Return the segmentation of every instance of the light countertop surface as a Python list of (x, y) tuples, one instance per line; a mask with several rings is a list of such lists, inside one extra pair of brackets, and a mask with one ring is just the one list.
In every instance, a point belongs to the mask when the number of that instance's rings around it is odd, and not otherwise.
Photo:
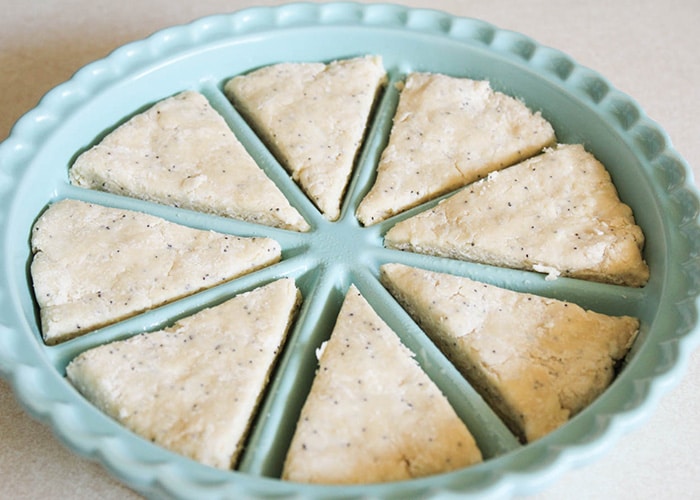
[[(675, 147), (692, 167), (696, 178), (700, 178), (700, 60), (698, 49), (700, 45), (700, 3), (696, 0), (562, 0), (514, 1), (403, 0), (403, 5), (440, 9), (456, 15), (482, 19), (500, 27), (526, 34), (540, 43), (560, 49), (582, 65), (590, 67), (608, 78), (616, 88), (632, 96), (669, 135)], [(143, 38), (164, 27), (185, 23), (206, 15), (229, 12), (256, 5), (278, 5), (278, 1), (210, 0), (155, 0), (106, 2), (83, 0), (0, 1), (0, 142), (6, 138), (15, 120), (35, 106), (44, 93), (71, 77), (81, 66), (105, 56), (120, 45)], [(533, 498), (546, 499), (579, 498), (700, 499), (700, 461), (696, 458), (700, 443), (700, 353), (697, 349), (690, 357), (682, 380), (662, 397), (652, 415), (616, 442), (603, 456), (567, 472), (546, 483)], [(97, 464), (74, 454), (55, 438), (49, 428), (27, 416), (15, 398), (9, 385), (0, 379), (0, 498), (60, 498), (81, 499), (140, 498)]]

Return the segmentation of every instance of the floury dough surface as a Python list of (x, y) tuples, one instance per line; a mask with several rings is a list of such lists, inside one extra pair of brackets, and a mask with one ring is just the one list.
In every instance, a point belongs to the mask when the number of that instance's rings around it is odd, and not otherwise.
[(324, 63), (282, 63), (268, 66), (230, 80), (225, 87), (226, 94), (250, 122), (279, 160), (328, 220), (336, 220), (339, 216), (344, 193), (355, 164), (375, 102), (387, 78), (381, 57), (367, 56)]
[(382, 281), (397, 299), (519, 437), (529, 443), (550, 433), (586, 407), (607, 388), (614, 376), (616, 364), (625, 357), (637, 334), (640, 321), (629, 316), (615, 317), (584, 310), (575, 304), (507, 290), (461, 277), (428, 271), (399, 264), (387, 264), (381, 267)]
[(330, 339), (323, 347), (316, 377), (301, 414), (285, 463), (283, 477), (292, 481), (327, 484), (349, 484), (372, 483), (410, 479), (454, 470), (481, 462), (481, 453), (469, 431), (437, 387), (422, 370), (396, 334), (381, 319), (355, 287), (351, 286), (345, 298)]
[(358, 220), (368, 226), (486, 176), (490, 172), (503, 168), (535, 154), (556, 142), (554, 129), (538, 112), (530, 110), (526, 104), (515, 98), (493, 90), (488, 81), (454, 77), (443, 74), (413, 73), (408, 75), (402, 88), (388, 144), (381, 156), (374, 185), (359, 205), (357, 212)]
[(67, 375), (72, 384), (101, 410), (144, 438), (170, 450), (216, 468), (229, 469), (235, 466), (250, 424), (268, 381), (270, 372), (281, 349), (301, 297), (292, 279), (281, 279), (180, 320), (171, 327), (103, 345), (83, 352), (67, 366)]
[(605, 167), (579, 145), (561, 145), (522, 163), (494, 173), (443, 200), (434, 207), (396, 224), (384, 237), (387, 247), (499, 266), (545, 272), (552, 278), (560, 275), (630, 286), (643, 286), (649, 278), (649, 270), (641, 255), (645, 237), (635, 221), (631, 209), (621, 201)]
[(268, 238), (245, 238), (182, 226), (151, 215), (72, 200), (63, 200), (50, 206), (33, 227), (31, 240), (33, 256), (31, 274), (36, 298), (39, 304), (43, 336), (47, 344), (61, 342), (152, 308), (216, 285), (279, 261), (282, 250), (277, 242)]
[(308, 231), (309, 225), (290, 204), (283, 194), (258, 165), (235, 136), (224, 120), (201, 93), (185, 91), (157, 103), (147, 110), (136, 115), (110, 133), (96, 145), (79, 156), (70, 170), (71, 182), (78, 186), (105, 191), (169, 205), (296, 231)]

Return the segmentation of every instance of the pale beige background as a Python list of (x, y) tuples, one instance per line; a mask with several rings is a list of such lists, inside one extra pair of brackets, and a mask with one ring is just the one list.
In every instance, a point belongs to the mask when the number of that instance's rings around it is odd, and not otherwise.
[[(458, 15), (481, 18), (498, 26), (527, 34), (541, 43), (561, 49), (582, 64), (601, 72), (619, 89), (631, 95), (669, 133), (677, 149), (693, 167), (696, 177), (700, 174), (700, 63), (699, 50), (700, 1), (694, 0), (594, 0), (533, 1), (499, 0), (492, 1), (404, 0), (405, 5), (442, 9)], [(124, 43), (144, 37), (161, 28), (186, 22), (205, 15), (226, 12), (253, 5), (275, 5), (277, 1), (207, 0), (114, 0), (0, 0), (0, 141), (6, 138), (14, 121), (34, 106), (45, 92), (70, 77), (82, 65), (102, 57)], [(535, 496), (544, 499), (579, 498), (689, 499), (700, 498), (700, 462), (696, 456), (700, 447), (700, 353), (694, 352), (681, 383), (663, 397), (652, 416), (616, 443), (602, 458), (557, 477)], [(28, 418), (14, 398), (8, 384), (0, 380), (0, 498), (58, 498), (81, 499), (138, 498), (135, 494), (111, 478), (100, 466), (73, 454), (55, 439), (48, 428)]]

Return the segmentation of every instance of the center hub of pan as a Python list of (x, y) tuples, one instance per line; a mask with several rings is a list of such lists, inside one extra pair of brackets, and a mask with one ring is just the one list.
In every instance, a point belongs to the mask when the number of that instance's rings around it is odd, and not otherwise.
[(324, 222), (315, 229), (312, 246), (314, 254), (329, 265), (344, 265), (352, 267), (361, 262), (367, 251), (381, 245), (381, 237), (375, 229), (362, 227), (354, 220), (341, 219), (335, 222)]

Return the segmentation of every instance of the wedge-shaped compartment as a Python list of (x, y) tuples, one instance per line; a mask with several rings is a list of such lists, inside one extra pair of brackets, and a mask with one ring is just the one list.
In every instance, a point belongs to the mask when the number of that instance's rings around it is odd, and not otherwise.
[(235, 77), (225, 83), (224, 92), (245, 117), (285, 168), (327, 219), (333, 221), (338, 219), (348, 183), (352, 175), (375, 104), (385, 85), (387, 78), (381, 56), (366, 56), (341, 59), (329, 62), (286, 62), (265, 66)]
[(381, 281), (455, 365), (471, 382), (518, 437), (524, 442), (532, 442), (556, 430), (585, 408), (605, 391), (616, 375), (616, 370), (623, 362), (639, 330), (639, 319), (629, 316), (607, 316), (583, 309), (572, 303), (516, 292), (451, 274), (433, 272), (398, 264), (386, 264), (381, 267)]
[(469, 431), (437, 387), (413, 359), (414, 354), (402, 344), (397, 335), (380, 317), (355, 286), (351, 284), (345, 296), (330, 337), (318, 351), (319, 367), (297, 423), (284, 465), (282, 478), (291, 481), (328, 484), (355, 484), (398, 481), (452, 471), (482, 462), (482, 454)]
[(556, 141), (555, 132), (539, 111), (533, 111), (515, 97), (493, 90), (489, 81), (431, 73), (413, 72), (406, 75), (401, 84), (399, 99), (387, 145), (380, 158), (374, 183), (359, 205), (357, 211), (358, 219), (365, 225), (373, 224), (463, 186), (498, 170), (536, 154)]
[(256, 163), (230, 129), (224, 119), (200, 92), (187, 90), (161, 100), (133, 116), (103, 137), (95, 145), (78, 155), (69, 170), (70, 182), (77, 186), (130, 196), (141, 199), (291, 230), (304, 231), (309, 229), (308, 224), (291, 205), (275, 184)]
[(32, 253), (31, 271), (33, 288), (39, 307), (42, 333), (46, 344), (54, 344), (91, 331), (278, 262), (282, 256), (278, 242), (269, 238), (248, 238), (192, 228), (143, 213), (69, 199), (64, 199), (50, 204), (33, 226), (31, 235)]
[(621, 201), (605, 167), (580, 145), (561, 144), (525, 161), (491, 174), (487, 178), (470, 185), (425, 211), (397, 223), (385, 234), (385, 245), (393, 248), (504, 267), (545, 272), (552, 280), (561, 275), (583, 279), (637, 287), (645, 285), (649, 278), (649, 269), (642, 255), (645, 237), (630, 208)]
[(134, 336), (85, 351), (71, 361), (66, 368), (67, 378), (84, 396), (104, 412), (144, 438), (206, 465), (227, 470), (235, 466), (242, 451), (248, 431), (286, 338), (295, 317), (302, 296), (291, 278), (285, 278), (274, 281), (182, 318), (167, 328)]

